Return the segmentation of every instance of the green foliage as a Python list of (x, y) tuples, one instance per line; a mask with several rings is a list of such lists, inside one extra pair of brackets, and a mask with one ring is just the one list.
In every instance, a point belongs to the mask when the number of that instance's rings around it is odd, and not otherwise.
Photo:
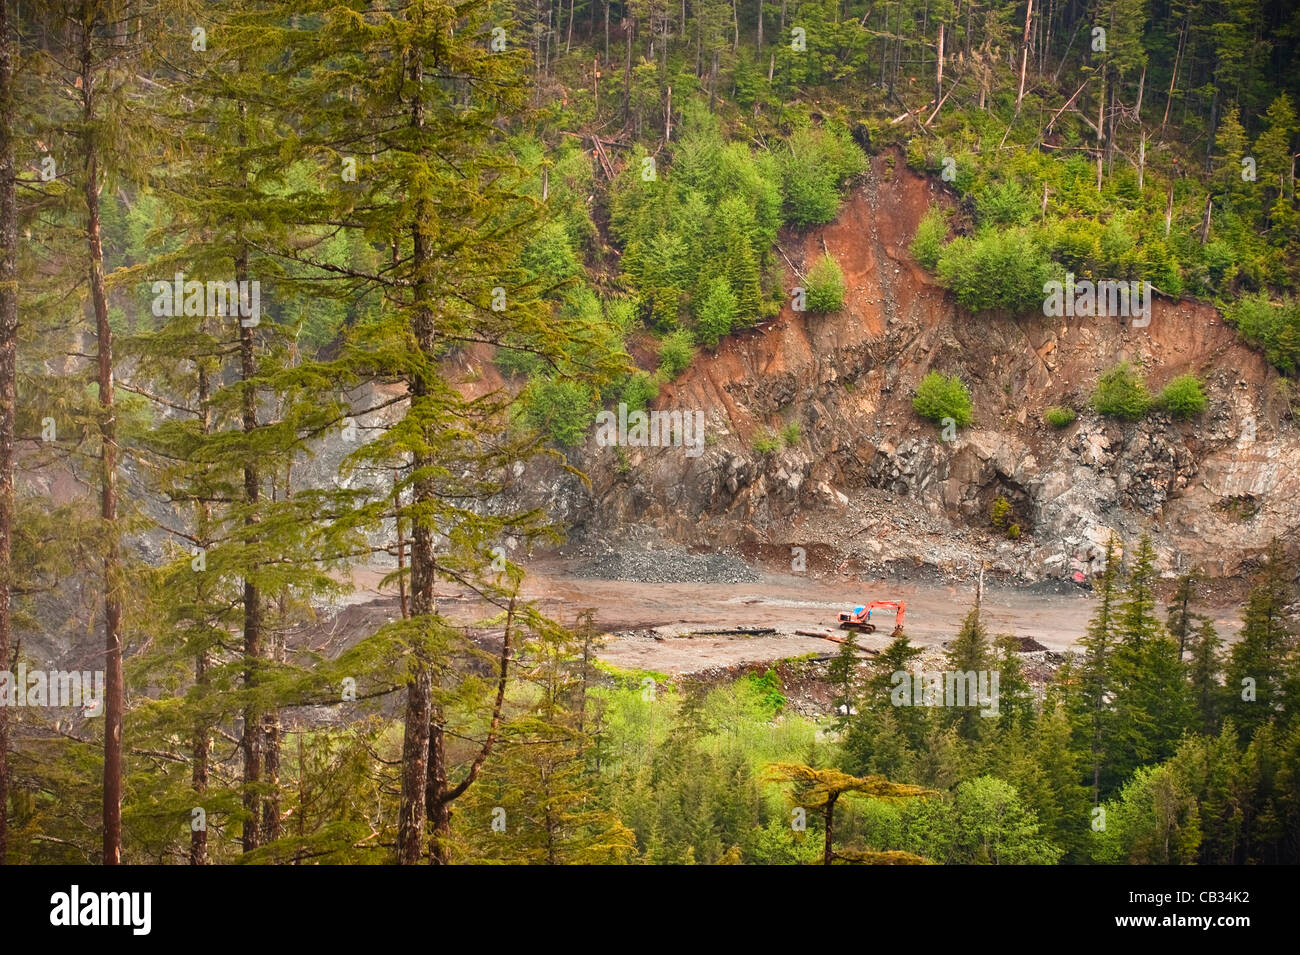
[(752, 446), (754, 451), (759, 454), (766, 456), (774, 453), (781, 449), (781, 439), (769, 430), (765, 429), (754, 436)]
[(973, 238), (959, 237), (945, 246), (939, 258), (937, 273), (942, 283), (954, 293), (961, 304), (975, 312), (991, 309), (1004, 309), (1017, 314), (1042, 307), (1044, 296), (1044, 286), (1054, 276), (1054, 267), (1038, 242), (1025, 230), (1013, 229), (1005, 231), (987, 230)]
[(1167, 635), (1155, 612), (1155, 557), (1149, 537), (1143, 536), (1137, 547), (1114, 627), (1118, 640), (1111, 665), (1114, 683), (1111, 703), (1116, 719), (1107, 754), (1109, 766), (1120, 778), (1127, 778), (1138, 766), (1161, 761), (1172, 756), (1185, 730), (1191, 725), (1193, 709), (1178, 643)]
[(976, 202), (980, 225), (990, 225), (999, 227), (1024, 226), (1032, 221), (1037, 211), (1035, 199), (1014, 179), (989, 185), (977, 193)]
[(932, 370), (919, 384), (913, 399), (914, 410), (922, 417), (942, 424), (945, 419), (951, 419), (959, 427), (969, 426), (973, 419), (971, 398), (968, 388), (957, 375), (947, 376)]
[(807, 276), (806, 303), (808, 310), (817, 313), (827, 313), (836, 311), (842, 307), (846, 289), (843, 273), (837, 262), (828, 255), (823, 255), (815, 261), (809, 269)]
[(1296, 636), (1283, 610), (1293, 600), (1292, 573), (1279, 542), (1274, 540), (1254, 581), (1243, 612), (1243, 625), (1239, 639), (1230, 650), (1225, 672), (1226, 700), (1226, 716), (1236, 724), (1244, 740), (1253, 731), (1281, 711), (1286, 704), (1287, 667), (1297, 665), (1292, 662)]
[(1199, 812), (1193, 795), (1167, 767), (1139, 768), (1115, 799), (1105, 804), (1105, 829), (1092, 831), (1091, 857), (1094, 861), (1105, 864), (1190, 864), (1196, 860), (1201, 837)]
[(1226, 309), (1226, 317), (1238, 330), (1243, 339), (1261, 349), (1269, 361), (1283, 374), (1296, 375), (1300, 370), (1300, 300), (1289, 296), (1273, 303), (1265, 293), (1244, 296), (1229, 303)]
[(1026, 805), (1015, 787), (1001, 779), (985, 775), (961, 782), (951, 794), (942, 799), (910, 800), (900, 806), (876, 809), (866, 820), (865, 839), (874, 846), (886, 849), (896, 848), (947, 864), (992, 864), (997, 865), (1054, 864), (1064, 851), (1044, 836), (1036, 813)]
[(738, 301), (725, 277), (714, 277), (707, 285), (705, 292), (696, 309), (696, 336), (699, 343), (711, 349), (716, 348), (720, 338), (730, 333), (738, 317)]
[(1128, 362), (1124, 361), (1102, 374), (1090, 401), (1092, 409), (1102, 415), (1128, 420), (1136, 420), (1144, 416), (1151, 407), (1152, 401), (1140, 371)]
[(1060, 429), (1067, 427), (1076, 420), (1077, 415), (1073, 409), (1059, 406), (1049, 406), (1044, 413), (1044, 421), (1052, 427)]
[(760, 675), (752, 674), (744, 678), (749, 682), (751, 690), (758, 695), (761, 705), (769, 711), (769, 718), (775, 718), (786, 705), (787, 700), (783, 693), (780, 679), (773, 669), (769, 668)]
[(938, 206), (931, 204), (918, 226), (910, 248), (911, 253), (918, 263), (931, 272), (936, 270), (947, 236), (947, 223), (942, 211)]
[(674, 379), (689, 366), (695, 354), (692, 335), (688, 331), (679, 330), (664, 337), (659, 346), (659, 372), (668, 380)]
[(798, 445), (801, 439), (801, 427), (797, 421), (789, 423), (782, 432), (782, 437), (786, 446), (792, 447)]
[(644, 371), (638, 369), (627, 376), (617, 393), (618, 401), (626, 404), (629, 411), (636, 410), (642, 410), (658, 395), (658, 385), (654, 377)]
[(1179, 418), (1189, 418), (1199, 415), (1204, 411), (1208, 400), (1202, 389), (1201, 380), (1194, 375), (1187, 374), (1174, 378), (1163, 388), (1155, 400), (1155, 406)]
[(865, 158), (844, 127), (838, 123), (823, 127), (801, 126), (789, 138), (779, 153), (785, 222), (799, 228), (828, 223), (833, 220), (838, 210), (841, 186), (849, 179), (866, 168)]
[(590, 387), (581, 382), (557, 378), (541, 378), (533, 381), (523, 393), (522, 417), (528, 426), (541, 432), (559, 446), (575, 446), (582, 443), (595, 418), (598, 404)]
[(520, 377), (531, 379), (541, 373), (546, 366), (543, 358), (535, 353), (503, 346), (496, 350), (493, 361), (499, 370), (507, 377)]
[(1001, 529), (1005, 526), (1007, 516), (1011, 510), (1011, 504), (1004, 496), (1000, 496), (993, 501), (990, 510), (990, 520), (993, 527)]

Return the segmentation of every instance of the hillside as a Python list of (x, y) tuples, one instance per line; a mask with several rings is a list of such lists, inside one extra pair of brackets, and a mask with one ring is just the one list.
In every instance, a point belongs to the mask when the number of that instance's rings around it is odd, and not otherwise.
[[(911, 171), (891, 149), (873, 156), (870, 171), (853, 187), (833, 224), (781, 236), (784, 288), (794, 288), (810, 262), (827, 251), (844, 269), (847, 291), (843, 307), (826, 316), (784, 308), (771, 322), (724, 338), (715, 351), (701, 350), (680, 377), (663, 386), (649, 408), (704, 411), (708, 434), (706, 451), (693, 458), (682, 448), (600, 448), (592, 435), (572, 459), (593, 485), (554, 474), (548, 503), (577, 536), (616, 537), (634, 525), (657, 527), (668, 537), (694, 546), (733, 546), (786, 565), (792, 546), (806, 547), (819, 567), (878, 573), (885, 568), (923, 566), (965, 580), (984, 559), (997, 572), (1032, 581), (1098, 571), (1107, 537), (1152, 535), (1160, 568), (1171, 575), (1197, 565), (1214, 577), (1233, 577), (1251, 569), (1274, 536), (1300, 547), (1300, 432), (1275, 388), (1281, 376), (1206, 303), (1157, 296), (1149, 326), (1137, 328), (1121, 317), (1049, 319), (1037, 314), (969, 313), (907, 251), (930, 203), (955, 204), (944, 184)], [(1134, 424), (1109, 420), (1086, 409), (1099, 375), (1125, 358), (1143, 365), (1152, 392), (1180, 374), (1204, 378), (1211, 411), (1195, 423), (1158, 415)], [(950, 442), (911, 408), (915, 387), (930, 370), (960, 375), (972, 389), (975, 423)], [(1022, 536), (1011, 542), (991, 526), (990, 507), (1004, 496)], [(1079, 419), (1061, 430), (1044, 423), (1043, 412), (1054, 405), (1085, 409)], [(800, 438), (763, 454), (754, 440), (794, 424)]]
[[(914, 880), (875, 878), (870, 904), (988, 920), (1015, 900), (1012, 928), (1061, 930), (1055, 898), (1073, 901), (1072, 933), (1178, 902), (1178, 927), (1247, 924), (1261, 903), (1213, 898), (1257, 879), (1283, 897), (1267, 868), (1300, 859), (1300, 12), (1283, 0), (168, 0), (0, 0), (0, 865), (52, 867), (13, 880), (11, 922), (151, 933), (193, 941), (196, 912), (228, 893), (261, 942), (334, 943), (456, 904), (433, 867), (452, 865), (917, 865)], [(309, 881), (324, 866), (366, 866), (361, 893)], [(1187, 866), (1144, 876), (1060, 876), (1079, 866)], [(387, 907), (379, 923), (354, 911), (379, 886)], [(350, 899), (349, 919), (320, 913), (325, 897)]]

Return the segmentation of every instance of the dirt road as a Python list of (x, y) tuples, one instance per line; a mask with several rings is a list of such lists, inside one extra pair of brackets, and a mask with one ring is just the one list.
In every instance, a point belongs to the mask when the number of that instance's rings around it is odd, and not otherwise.
[[(913, 643), (936, 648), (954, 636), (974, 601), (974, 588), (925, 582), (903, 583), (893, 581), (862, 584), (765, 573), (758, 582), (735, 584), (685, 583), (648, 583), (564, 577), (561, 566), (530, 567), (527, 590), (554, 615), (568, 622), (583, 608), (594, 608), (597, 627), (613, 636), (600, 656), (613, 665), (677, 675), (714, 667), (766, 662), (816, 652), (833, 653), (838, 645), (826, 640), (796, 635), (793, 631), (835, 628), (836, 613), (875, 598), (907, 602), (906, 630)], [(986, 584), (983, 607), (990, 634), (1008, 633), (1031, 637), (1053, 651), (1066, 651), (1084, 632), (1094, 604), (1089, 594), (1044, 594)], [(860, 637), (860, 645), (874, 649), (886, 645), (893, 622), (893, 615), (885, 611), (879, 631)], [(775, 628), (774, 635), (691, 635), (695, 632), (740, 627)], [(1230, 608), (1215, 613), (1215, 624), (1226, 639), (1233, 639), (1239, 624)]]
[[(617, 667), (677, 675), (819, 653), (836, 653), (838, 644), (820, 638), (797, 635), (794, 631), (835, 629), (837, 613), (874, 599), (906, 601), (906, 631), (914, 644), (937, 649), (954, 636), (975, 600), (974, 587), (924, 580), (853, 581), (756, 571), (757, 580), (739, 583), (695, 582), (643, 582), (570, 576), (572, 565), (553, 559), (528, 563), (524, 593), (553, 618), (571, 625), (582, 610), (593, 608), (595, 625), (609, 638), (599, 657)], [(1084, 634), (1095, 601), (1087, 592), (1049, 593), (988, 582), (984, 590), (983, 613), (990, 634), (1008, 633), (1034, 639), (1052, 651), (1066, 651)], [(396, 614), (392, 592), (375, 590), (381, 574), (365, 569), (354, 575), (353, 613), (363, 614), (349, 629), (365, 630)], [(1233, 641), (1240, 626), (1235, 607), (1196, 609), (1211, 613), (1223, 639)], [(468, 621), (482, 615), (472, 602), (449, 596), (439, 599), (440, 612)], [(859, 646), (876, 649), (887, 645), (894, 615), (882, 610), (879, 631), (859, 637)], [(741, 627), (771, 629), (771, 634), (705, 634)], [(369, 605), (376, 620), (366, 617), (362, 607)]]

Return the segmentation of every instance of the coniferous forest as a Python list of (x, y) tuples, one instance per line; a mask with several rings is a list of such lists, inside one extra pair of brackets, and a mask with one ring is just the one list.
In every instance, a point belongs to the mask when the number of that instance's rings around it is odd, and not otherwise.
[[(1263, 865), (1300, 863), (1300, 535), (1269, 497), (1292, 498), (1300, 443), (1300, 11), (1282, 0), (296, 0), (0, 0), (0, 787), (0, 862), (8, 865), (631, 864)], [(1191, 461), (1267, 439), (1272, 470), (1214, 512), (1243, 536), (1204, 533), (1199, 555), (1173, 544), (1164, 508), (1203, 479), (1163, 484), (1158, 508), (1121, 498), (1081, 572), (1018, 593), (1081, 608), (1043, 624), (1068, 632), (1035, 656), (995, 611), (996, 566), (953, 584), (950, 619), (927, 614), (925, 570), (905, 622), (825, 639), (754, 662), (659, 669), (610, 648), (685, 642), (549, 588), (575, 565), (575, 528), (640, 526), (679, 540), (735, 496), (849, 456), (868, 436), (843, 431), (833, 449), (819, 417), (780, 418), (796, 392), (720, 439), (713, 418), (683, 467), (744, 458), (698, 498), (687, 476), (669, 499), (636, 482), (653, 447), (596, 447), (600, 420), (671, 407), (732, 408), (756, 376), (744, 358), (769, 329), (858, 322), (853, 290), (879, 271), (895, 283), (860, 361), (886, 375), (895, 310), (920, 296), (976, 338), (1076, 320), (1045, 309), (1044, 288), (1112, 278), (1154, 297), (1154, 326), (1128, 326), (1120, 362), (1097, 330), (1103, 373), (1016, 422), (1022, 386), (989, 387), (992, 359), (959, 342), (937, 345), (906, 390), (906, 437), (942, 450), (998, 428), (1061, 443), (1086, 426), (1106, 430), (1097, 458), (1152, 431), (1180, 435)], [(1001, 465), (986, 497), (934, 505), (997, 551), (1022, 556), (1052, 540), (1030, 487)], [(923, 207), (905, 240), (860, 261), (831, 249), (860, 206), (903, 182)], [(997, 675), (992, 717), (970, 706), (899, 702), (899, 676), (922, 669)], [(1216, 335), (1197, 367), (1145, 361), (1142, 343), (1177, 306), (1215, 319), (1156, 342), (1164, 356)], [(778, 566), (791, 550), (746, 511), (725, 545), (773, 544)], [(814, 509), (797, 485), (781, 529)], [(864, 386), (844, 376), (827, 391), (857, 401)], [(924, 507), (914, 495), (893, 498), (893, 516)], [(816, 630), (835, 625), (833, 608), (807, 612)], [(878, 490), (907, 478), (862, 468)]]

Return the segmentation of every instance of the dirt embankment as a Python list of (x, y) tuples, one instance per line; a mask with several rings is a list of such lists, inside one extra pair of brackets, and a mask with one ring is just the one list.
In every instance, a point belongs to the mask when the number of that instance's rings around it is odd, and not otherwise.
[[(827, 567), (872, 574), (921, 565), (948, 577), (967, 579), (982, 563), (1003, 579), (1060, 579), (1092, 573), (1112, 530), (1128, 541), (1150, 532), (1167, 575), (1197, 565), (1214, 577), (1247, 572), (1272, 537), (1300, 549), (1300, 434), (1277, 398), (1275, 371), (1205, 304), (1156, 298), (1149, 326), (1135, 328), (1127, 317), (1048, 318), (1041, 315), (969, 314), (911, 258), (907, 248), (928, 205), (951, 201), (940, 184), (916, 175), (891, 154), (880, 154), (830, 226), (781, 238), (788, 289), (824, 249), (840, 263), (849, 286), (845, 306), (830, 316), (785, 310), (764, 326), (730, 336), (662, 390), (653, 408), (704, 411), (707, 437), (704, 453), (692, 458), (681, 448), (601, 448), (591, 439), (573, 459), (593, 479), (590, 489), (556, 471), (529, 474), (527, 493), (569, 524), (577, 541), (616, 541), (651, 533), (699, 547), (733, 547), (776, 568), (789, 563), (796, 547)], [(1195, 373), (1205, 380), (1211, 408), (1196, 421), (1179, 422), (1161, 415), (1122, 425), (1086, 411), (1098, 375), (1124, 358), (1141, 362), (1153, 392), (1178, 374)], [(931, 370), (962, 375), (974, 398), (975, 422), (949, 442), (911, 409), (914, 387)], [(1004, 496), (1021, 533), (1014, 541), (990, 525), (990, 506)], [(756, 436), (781, 433), (790, 424), (799, 425), (799, 440), (766, 454), (754, 450)], [(1043, 424), (1042, 412), (1053, 404), (1078, 408), (1079, 419), (1061, 431)]]

